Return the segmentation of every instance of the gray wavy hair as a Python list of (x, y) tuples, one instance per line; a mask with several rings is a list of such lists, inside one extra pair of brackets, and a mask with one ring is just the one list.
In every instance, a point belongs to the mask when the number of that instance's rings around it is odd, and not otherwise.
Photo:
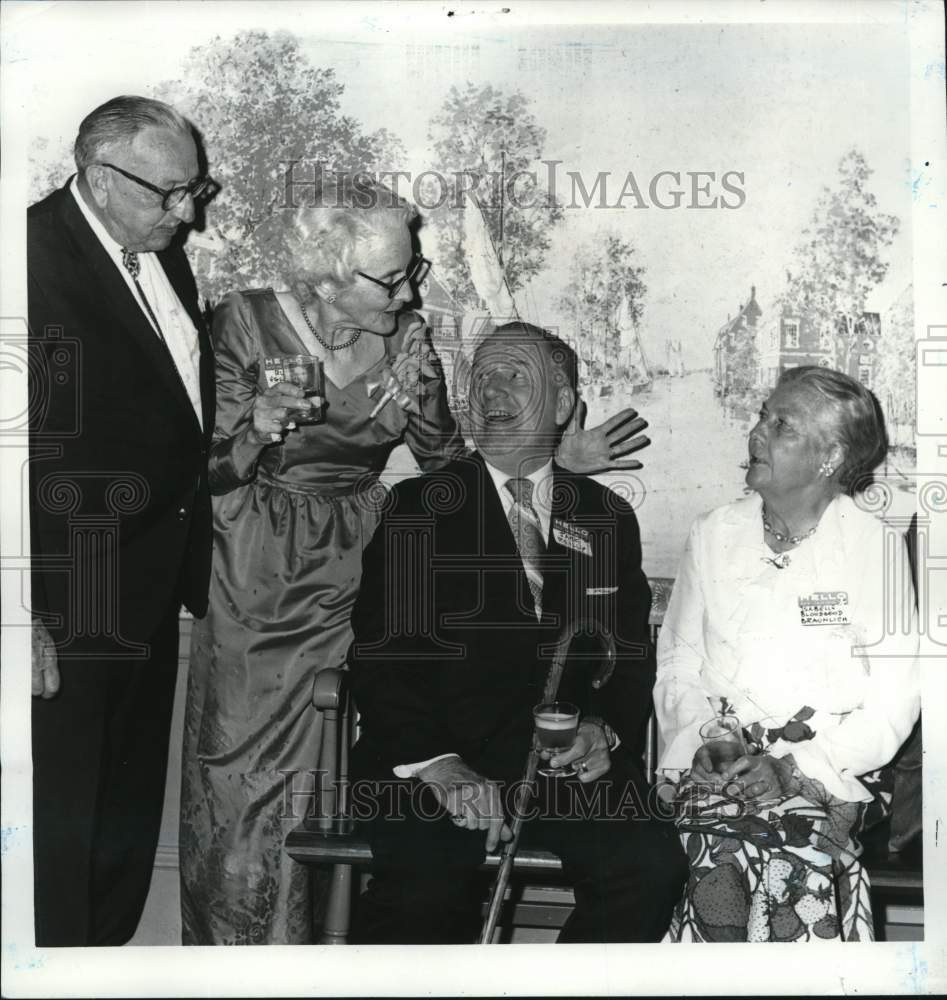
[(833, 424), (837, 442), (844, 448), (845, 457), (835, 476), (840, 489), (850, 496), (867, 488), (872, 482), (872, 471), (885, 459), (889, 444), (883, 412), (877, 399), (872, 392), (855, 379), (837, 370), (814, 365), (805, 365), (785, 370), (777, 382), (778, 386), (801, 385), (810, 387), (824, 399)]
[(93, 110), (81, 122), (74, 148), (74, 157), (77, 169), (80, 173), (97, 161), (103, 152), (109, 148), (131, 142), (139, 132), (150, 127), (160, 127), (193, 137), (193, 127), (179, 112), (164, 102), (144, 97), (123, 95), (112, 99)]
[(282, 212), (273, 220), (282, 243), (283, 275), (288, 287), (304, 302), (312, 300), (315, 286), (327, 281), (337, 286), (345, 286), (354, 279), (353, 258), (358, 242), (377, 235), (382, 225), (399, 224), (410, 226), (418, 217), (417, 210), (411, 204), (366, 174), (328, 174), (323, 176), (305, 205)]

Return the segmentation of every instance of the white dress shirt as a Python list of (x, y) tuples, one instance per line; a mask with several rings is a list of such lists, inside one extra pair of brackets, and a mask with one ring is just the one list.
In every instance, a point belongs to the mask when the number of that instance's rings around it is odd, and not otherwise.
[[(175, 366), (196, 414), (199, 423), (203, 428), (200, 388), (200, 355), (197, 331), (187, 312), (182, 305), (154, 252), (138, 252), (140, 271), (138, 280), (160, 326), (160, 333), (156, 328), (155, 335), (163, 337)], [(74, 177), (70, 184), (70, 189), (85, 219), (101, 244), (115, 264), (149, 324), (154, 328), (154, 322), (142, 302), (134, 281), (122, 261), (122, 248), (109, 234), (104, 226), (85, 202)]]
[[(545, 465), (528, 476), (518, 478), (528, 478), (533, 484), (532, 505), (539, 519), (539, 527), (543, 538), (548, 544), (552, 506), (553, 464), (551, 458)], [(498, 495), (507, 520), (515, 499), (505, 487), (506, 482), (512, 477), (493, 466), (489, 462), (485, 462)], [(413, 764), (398, 765), (393, 769), (396, 777), (407, 778), (416, 776), (418, 772), (434, 762), (451, 757), (457, 757), (457, 753), (445, 753), (425, 761)], [(537, 605), (537, 618), (541, 615)]]

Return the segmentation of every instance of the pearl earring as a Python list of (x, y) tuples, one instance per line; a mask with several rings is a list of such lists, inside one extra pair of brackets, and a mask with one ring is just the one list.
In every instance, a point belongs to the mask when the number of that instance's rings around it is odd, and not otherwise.
[(822, 463), (820, 470), (823, 475), (827, 477), (831, 477), (835, 470), (833, 466), (827, 461)]
[(333, 293), (332, 295), (326, 296), (325, 301), (330, 304), (335, 302), (336, 298), (336, 297)]

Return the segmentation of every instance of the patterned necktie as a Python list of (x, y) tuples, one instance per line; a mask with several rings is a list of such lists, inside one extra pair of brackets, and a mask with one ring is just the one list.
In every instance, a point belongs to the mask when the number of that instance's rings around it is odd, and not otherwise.
[(137, 252), (132, 251), (122, 248), (121, 252), (123, 265), (129, 272), (133, 280), (137, 282), (138, 277), (140, 273), (140, 264)]
[(533, 483), (530, 479), (514, 478), (508, 480), (504, 485), (515, 501), (508, 512), (508, 520), (524, 566), (537, 613), (541, 614), (542, 581), (541, 560), (547, 549), (541, 532), (539, 518), (532, 505)]
[(164, 343), (165, 339), (159, 323), (145, 294), (138, 280), (141, 269), (138, 253), (122, 248), (122, 261), (123, 265), (130, 275), (134, 283), (142, 303), (149, 316), (160, 339)]

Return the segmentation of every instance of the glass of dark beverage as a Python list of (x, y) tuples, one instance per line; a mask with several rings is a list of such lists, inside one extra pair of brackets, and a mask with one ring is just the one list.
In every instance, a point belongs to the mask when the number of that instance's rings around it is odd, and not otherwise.
[(709, 751), (714, 770), (719, 773), (728, 765), (747, 753), (740, 720), (734, 715), (720, 715), (700, 726), (699, 735), (704, 745)]
[[(577, 706), (568, 702), (552, 702), (536, 705), (533, 710), (535, 732), (541, 758), (548, 761), (554, 755), (570, 748), (575, 741), (581, 712)], [(537, 773), (549, 777), (559, 777), (573, 773), (570, 767), (550, 767), (539, 767)]]

